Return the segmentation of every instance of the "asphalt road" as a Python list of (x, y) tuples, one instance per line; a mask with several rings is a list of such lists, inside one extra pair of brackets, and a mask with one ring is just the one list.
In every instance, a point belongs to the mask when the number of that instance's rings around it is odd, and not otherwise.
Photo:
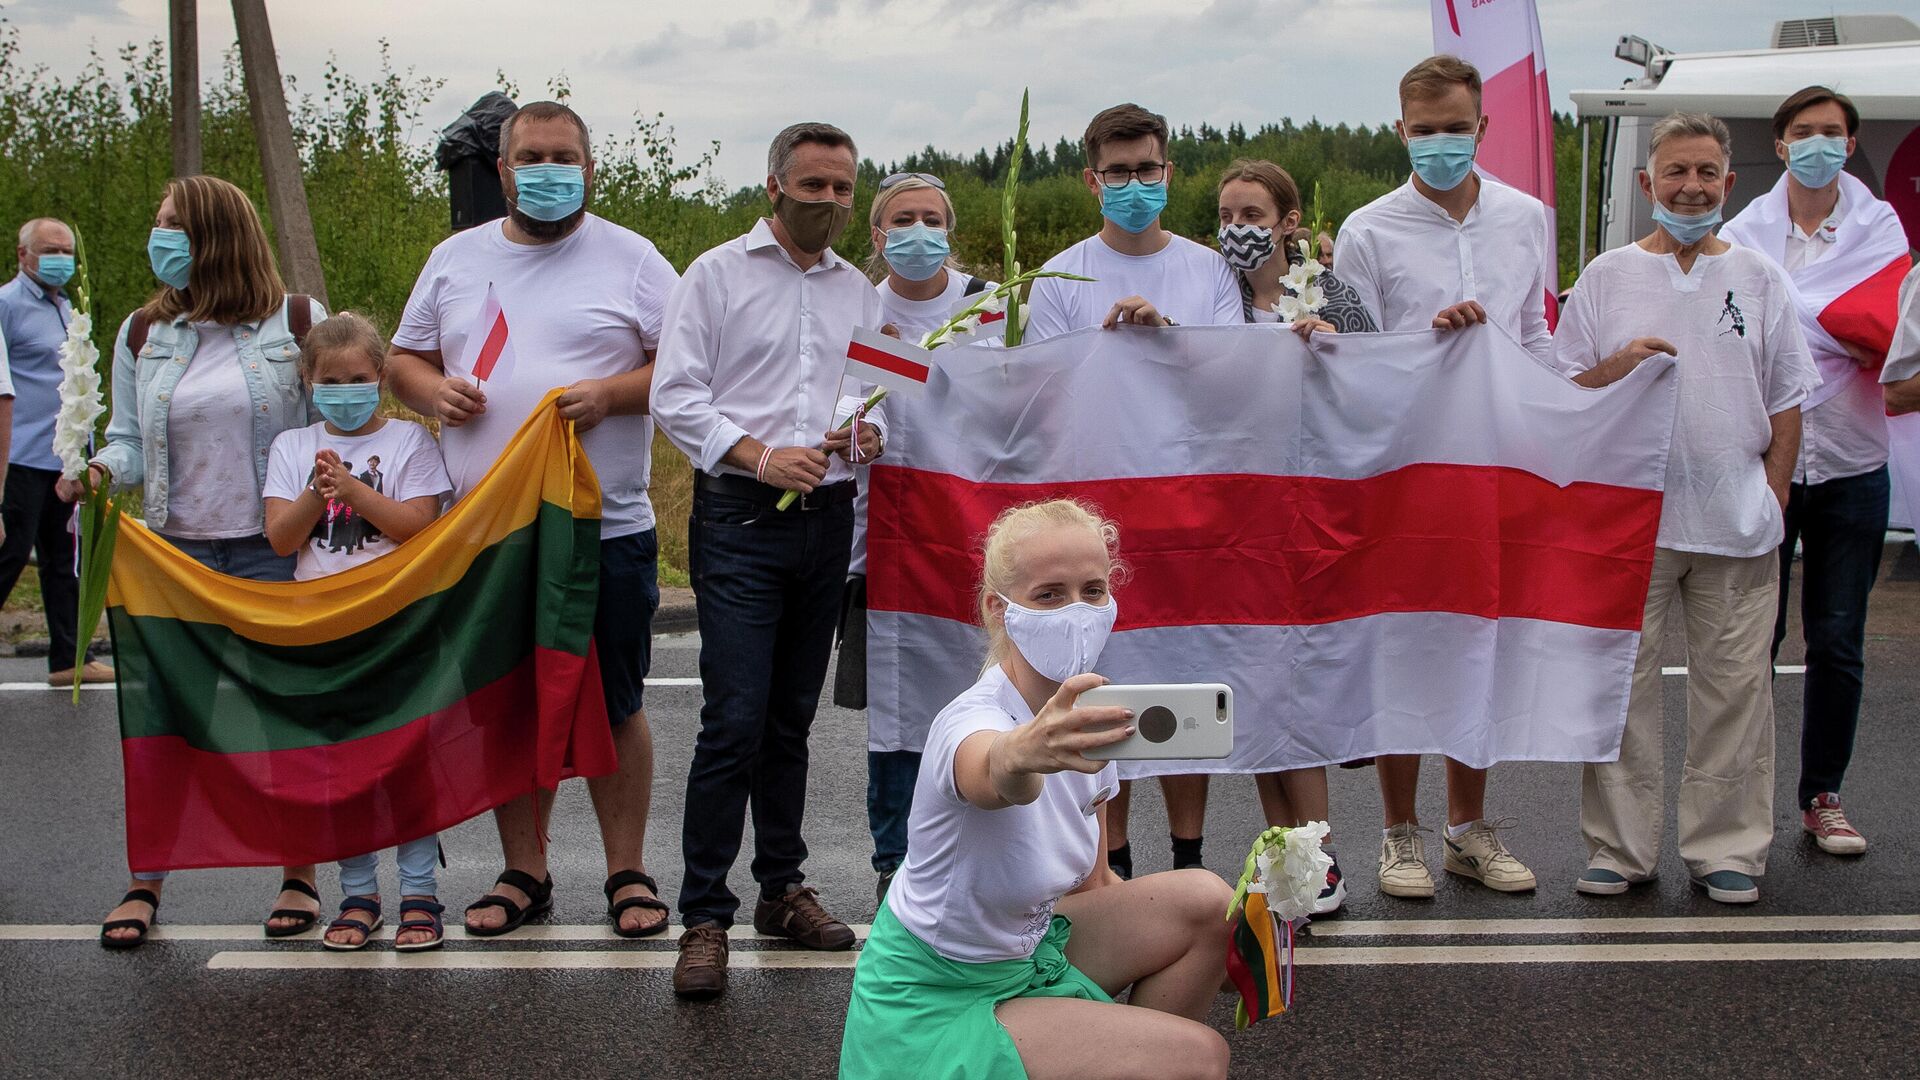
[[(1650, 1076), (1917, 1076), (1915, 1018), (1920, 1016), (1920, 875), (1912, 765), (1920, 756), (1920, 584), (1884, 581), (1874, 596), (1866, 711), (1846, 800), (1873, 851), (1852, 862), (1821, 855), (1801, 833), (1791, 802), (1798, 746), (1800, 678), (1778, 677), (1778, 831), (1760, 904), (1734, 910), (1692, 892), (1669, 843), (1659, 883), (1615, 899), (1581, 898), (1571, 887), (1584, 862), (1577, 831), (1578, 766), (1513, 764), (1494, 771), (1491, 812), (1518, 820), (1509, 843), (1541, 878), (1538, 894), (1506, 897), (1444, 877), (1433, 902), (1387, 899), (1374, 886), (1380, 804), (1371, 771), (1334, 773), (1333, 826), (1353, 894), (1344, 915), (1320, 922), (1303, 948), (1294, 1010), (1230, 1039), (1236, 1077)], [(463, 940), (457, 928), (438, 954), (326, 953), (314, 938), (269, 944), (257, 929), (275, 885), (271, 870), (202, 871), (171, 881), (155, 940), (133, 953), (108, 953), (94, 944), (97, 925), (124, 885), (117, 736), (111, 691), (87, 691), (77, 709), (62, 695), (22, 686), (44, 677), (41, 661), (0, 662), (0, 1077), (817, 1077), (834, 1073), (852, 957), (822, 957), (740, 939), (729, 995), (713, 1005), (680, 1005), (670, 994), (671, 937), (624, 943), (605, 931), (599, 853), (582, 784), (563, 787), (552, 831), (557, 908), (549, 925), (498, 941)], [(810, 874), (830, 909), (859, 925), (874, 914), (864, 808), (864, 723), (860, 715), (824, 706), (816, 726), (809, 812)], [(698, 705), (695, 638), (662, 637), (655, 648), (657, 685), (647, 690), (660, 770), (648, 864), (671, 895), (679, 877), (678, 827)], [(480, 894), (498, 869), (490, 824), (483, 819), (447, 833), (441, 896), (454, 911)], [(1260, 822), (1250, 782), (1217, 782), (1208, 821), (1208, 866), (1230, 874)], [(1134, 847), (1140, 873), (1170, 866), (1158, 793), (1143, 791), (1135, 803)], [(1669, 768), (1677, 778), (1685, 678), (1667, 678)], [(1430, 764), (1420, 805), (1431, 821), (1444, 814), (1438, 769)], [(1231, 999), (1221, 997), (1213, 1022), (1231, 1032)], [(340, 895), (329, 867), (321, 881), (329, 911)], [(1090, 1045), (1088, 1076), (1099, 1076), (1100, 1047)], [(743, 859), (734, 888), (751, 896)]]

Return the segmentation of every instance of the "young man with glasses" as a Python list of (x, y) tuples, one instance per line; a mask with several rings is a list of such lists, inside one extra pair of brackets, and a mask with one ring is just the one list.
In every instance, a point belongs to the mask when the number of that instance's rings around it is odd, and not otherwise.
[[(1130, 102), (1101, 111), (1088, 125), (1083, 142), (1087, 165), (1082, 177), (1089, 191), (1099, 200), (1104, 218), (1100, 231), (1049, 260), (1044, 268), (1087, 277), (1092, 282), (1045, 277), (1034, 284), (1026, 340), (1035, 341), (1089, 327), (1239, 324), (1244, 321), (1241, 293), (1234, 272), (1214, 249), (1168, 232), (1160, 222), (1174, 168), (1168, 157), (1169, 128), (1164, 118)], [(1200, 866), (1208, 782), (1206, 775), (1161, 777), (1169, 818), (1175, 870)], [(1125, 878), (1133, 875), (1127, 826), (1130, 784), (1123, 783), (1109, 810), (1109, 864)]]
[(1226, 262), (1211, 248), (1168, 232), (1160, 223), (1174, 167), (1167, 159), (1169, 129), (1164, 118), (1130, 102), (1101, 111), (1089, 124), (1083, 142), (1087, 163), (1083, 176), (1087, 188), (1100, 202), (1104, 219), (1099, 232), (1047, 261), (1045, 268), (1093, 278), (1092, 283), (1045, 277), (1034, 285), (1026, 340), (1033, 341), (1092, 326), (1241, 323), (1243, 318), (1239, 288)]

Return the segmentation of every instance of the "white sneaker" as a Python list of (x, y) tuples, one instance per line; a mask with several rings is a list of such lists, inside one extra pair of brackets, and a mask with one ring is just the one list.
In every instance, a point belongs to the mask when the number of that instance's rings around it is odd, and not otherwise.
[(1424, 862), (1424, 844), (1419, 832), (1426, 831), (1410, 823), (1402, 823), (1391, 827), (1383, 837), (1379, 877), (1381, 891), (1386, 895), (1405, 898), (1432, 898), (1435, 890), (1434, 882)]
[[(1536, 889), (1535, 875), (1507, 850), (1497, 834), (1496, 827), (1484, 820), (1474, 822), (1457, 840), (1451, 836), (1446, 837), (1444, 868), (1449, 872), (1469, 878), (1497, 891), (1506, 892), (1524, 892)], [(1502, 823), (1498, 828), (1509, 827)]]

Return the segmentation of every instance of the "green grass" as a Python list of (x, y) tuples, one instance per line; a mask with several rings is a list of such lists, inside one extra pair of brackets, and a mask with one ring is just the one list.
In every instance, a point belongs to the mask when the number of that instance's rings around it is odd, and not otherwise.
[(44, 609), (39, 590), (38, 572), (36, 567), (29, 565), (23, 569), (22, 573), (11, 594), (6, 600), (2, 610), (12, 613), (23, 613), (42, 614)]

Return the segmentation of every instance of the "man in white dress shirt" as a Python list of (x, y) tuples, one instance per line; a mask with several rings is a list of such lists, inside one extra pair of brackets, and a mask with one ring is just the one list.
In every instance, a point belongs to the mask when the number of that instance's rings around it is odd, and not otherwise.
[[(1553, 345), (1546, 322), (1546, 301), (1553, 284), (1543, 205), (1531, 197), (1478, 175), (1472, 160), (1488, 124), (1481, 110), (1481, 78), (1473, 66), (1453, 56), (1434, 56), (1413, 67), (1399, 84), (1402, 116), (1396, 127), (1408, 147), (1414, 170), (1407, 183), (1351, 214), (1343, 224), (1334, 253), (1334, 272), (1361, 295), (1382, 331), (1458, 328), (1491, 321), (1545, 361)], [(1535, 876), (1509, 852), (1485, 816), (1486, 772), (1449, 759), (1446, 765), (1448, 792), (1445, 869), (1503, 892), (1533, 890)], [(1416, 755), (1386, 755), (1375, 758), (1386, 816), (1379, 875), (1383, 894), (1409, 898), (1432, 898), (1435, 886), (1425, 863), (1416, 807), (1420, 758)]]
[(1764, 255), (1783, 268), (1795, 283), (1802, 330), (1823, 380), (1803, 408), (1804, 433), (1786, 512), (1785, 536), (1779, 550), (1780, 594), (1773, 641), (1775, 657), (1785, 639), (1795, 547), (1801, 549), (1801, 610), (1806, 651), (1800, 764), (1796, 803), (1805, 832), (1831, 855), (1863, 855), (1868, 842), (1843, 813), (1839, 792), (1853, 748), (1864, 684), (1864, 647), (1869, 594), (1879, 571), (1889, 513), (1888, 432), (1881, 389), (1872, 370), (1883, 362), (1893, 321), (1897, 275), (1908, 264), (1906, 233), (1894, 209), (1843, 168), (1854, 149), (1860, 114), (1850, 99), (1824, 86), (1810, 86), (1790, 96), (1773, 116), (1774, 148), (1788, 169), (1773, 189), (1757, 198), (1720, 231), (1721, 238)]
[[(841, 395), (846, 347), (855, 326), (880, 327), (880, 298), (865, 276), (831, 249), (850, 219), (858, 158), (852, 138), (830, 124), (804, 123), (782, 130), (769, 151), (767, 190), (774, 212), (746, 234), (696, 258), (669, 300), (653, 391), (653, 414), (662, 431), (696, 466), (696, 489), (689, 529), (689, 559), (699, 618), (704, 705), (687, 787), (683, 834), (685, 876), (678, 902), (684, 925), (673, 982), (676, 994), (691, 1001), (718, 998), (726, 989), (727, 936), (740, 902), (727, 885), (751, 804), (755, 829), (756, 930), (825, 951), (852, 948), (853, 932), (826, 912), (802, 873), (807, 850), (802, 834), (808, 766), (808, 736), (823, 685), (849, 561), (855, 490), (849, 458), (870, 461), (883, 451), (880, 429), (860, 422), (857, 449), (848, 419), (862, 398)], [(801, 496), (788, 510), (776, 505), (790, 491)]]

